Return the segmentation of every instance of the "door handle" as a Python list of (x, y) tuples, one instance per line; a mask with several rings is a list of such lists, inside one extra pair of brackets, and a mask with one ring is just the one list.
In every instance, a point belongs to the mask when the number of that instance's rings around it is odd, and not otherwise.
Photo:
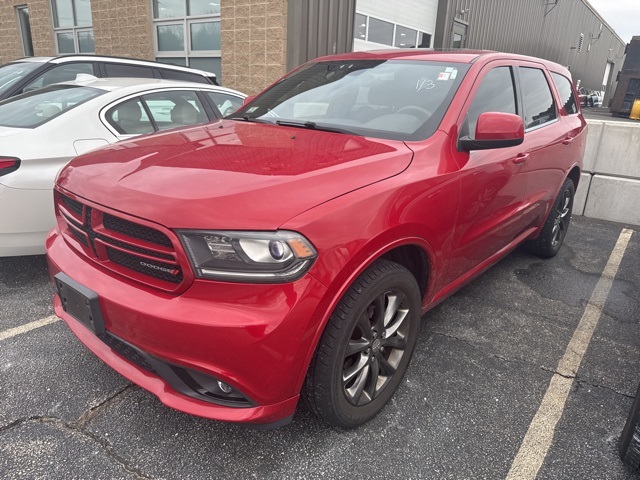
[(568, 145), (572, 142), (574, 138), (572, 137), (566, 137), (562, 142), (563, 145)]
[(529, 159), (530, 155), (528, 154), (519, 154), (512, 160), (514, 164), (519, 165), (524, 163)]

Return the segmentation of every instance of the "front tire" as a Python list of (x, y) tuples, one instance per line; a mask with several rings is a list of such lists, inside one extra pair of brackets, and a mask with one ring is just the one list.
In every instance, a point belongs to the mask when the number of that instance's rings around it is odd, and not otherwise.
[(344, 428), (354, 428), (366, 422), (378, 414), (396, 391), (407, 369), (418, 336), (421, 313), (421, 300), (418, 285), (413, 275), (403, 266), (387, 260), (378, 260), (359, 276), (342, 298), (329, 320), (308, 371), (302, 393), (303, 400), (312, 411), (329, 424)]
[(563, 243), (569, 227), (575, 192), (573, 181), (568, 178), (564, 183), (553, 205), (545, 223), (538, 237), (534, 240), (527, 242), (526, 246), (529, 251), (534, 254), (544, 258), (549, 258), (555, 256), (558, 252)]

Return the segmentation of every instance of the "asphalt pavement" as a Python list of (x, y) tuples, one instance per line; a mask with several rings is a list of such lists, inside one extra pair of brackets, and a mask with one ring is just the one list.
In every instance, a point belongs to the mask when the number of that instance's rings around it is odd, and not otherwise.
[[(348, 432), (326, 426), (300, 406), (292, 424), (278, 430), (258, 431), (193, 417), (164, 407), (153, 395), (129, 383), (91, 354), (53, 314), (51, 303), (53, 292), (43, 257), (0, 258), (0, 479), (191, 479), (214, 478), (243, 479), (389, 479), (513, 479), (515, 466), (521, 459), (528, 469), (538, 454), (537, 479), (640, 479), (620, 463), (616, 446), (640, 378), (640, 228), (574, 217), (563, 248), (554, 259), (542, 260), (518, 249), (425, 316), (416, 350), (404, 382), (388, 406), (367, 425)], [(557, 382), (568, 384), (566, 401), (552, 403), (558, 418), (545, 438), (534, 426), (550, 412), (543, 406)], [(561, 358), (577, 356), (576, 338), (585, 347), (576, 375), (563, 371)], [(582, 335), (585, 318), (592, 318), (593, 336)], [(545, 445), (549, 446), (541, 456), (526, 445)], [(614, 256), (617, 260), (617, 272), (610, 269)], [(629, 242), (620, 247), (622, 236)]]

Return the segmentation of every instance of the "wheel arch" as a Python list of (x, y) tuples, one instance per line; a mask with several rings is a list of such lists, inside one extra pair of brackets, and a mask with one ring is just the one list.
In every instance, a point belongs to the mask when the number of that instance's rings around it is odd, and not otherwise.
[(294, 394), (298, 393), (302, 387), (310, 364), (315, 354), (330, 317), (344, 295), (362, 273), (379, 259), (385, 259), (393, 261), (405, 267), (416, 278), (420, 291), (422, 302), (422, 313), (425, 308), (426, 299), (433, 293), (434, 276), (436, 272), (437, 256), (430, 243), (422, 237), (414, 236), (398, 237), (393, 241), (381, 243), (379, 238), (373, 239), (362, 247), (344, 266), (333, 283), (336, 288), (330, 288), (325, 295), (325, 299), (315, 312), (314, 329), (313, 337), (307, 349), (299, 370), (295, 377)]

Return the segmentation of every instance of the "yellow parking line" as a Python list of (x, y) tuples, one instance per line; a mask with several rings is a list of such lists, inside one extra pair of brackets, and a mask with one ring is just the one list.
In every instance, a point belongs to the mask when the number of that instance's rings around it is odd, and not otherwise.
[(0, 341), (13, 337), (20, 334), (25, 333), (34, 329), (42, 327), (56, 322), (60, 320), (57, 316), (53, 315), (23, 325), (5, 330), (0, 332)]
[(593, 292), (580, 321), (551, 380), (541, 404), (530, 425), (517, 454), (507, 475), (507, 480), (535, 479), (543, 463), (552, 442), (557, 424), (562, 414), (576, 374), (600, 318), (614, 279), (632, 234), (633, 230), (623, 229), (613, 250), (606, 266)]

